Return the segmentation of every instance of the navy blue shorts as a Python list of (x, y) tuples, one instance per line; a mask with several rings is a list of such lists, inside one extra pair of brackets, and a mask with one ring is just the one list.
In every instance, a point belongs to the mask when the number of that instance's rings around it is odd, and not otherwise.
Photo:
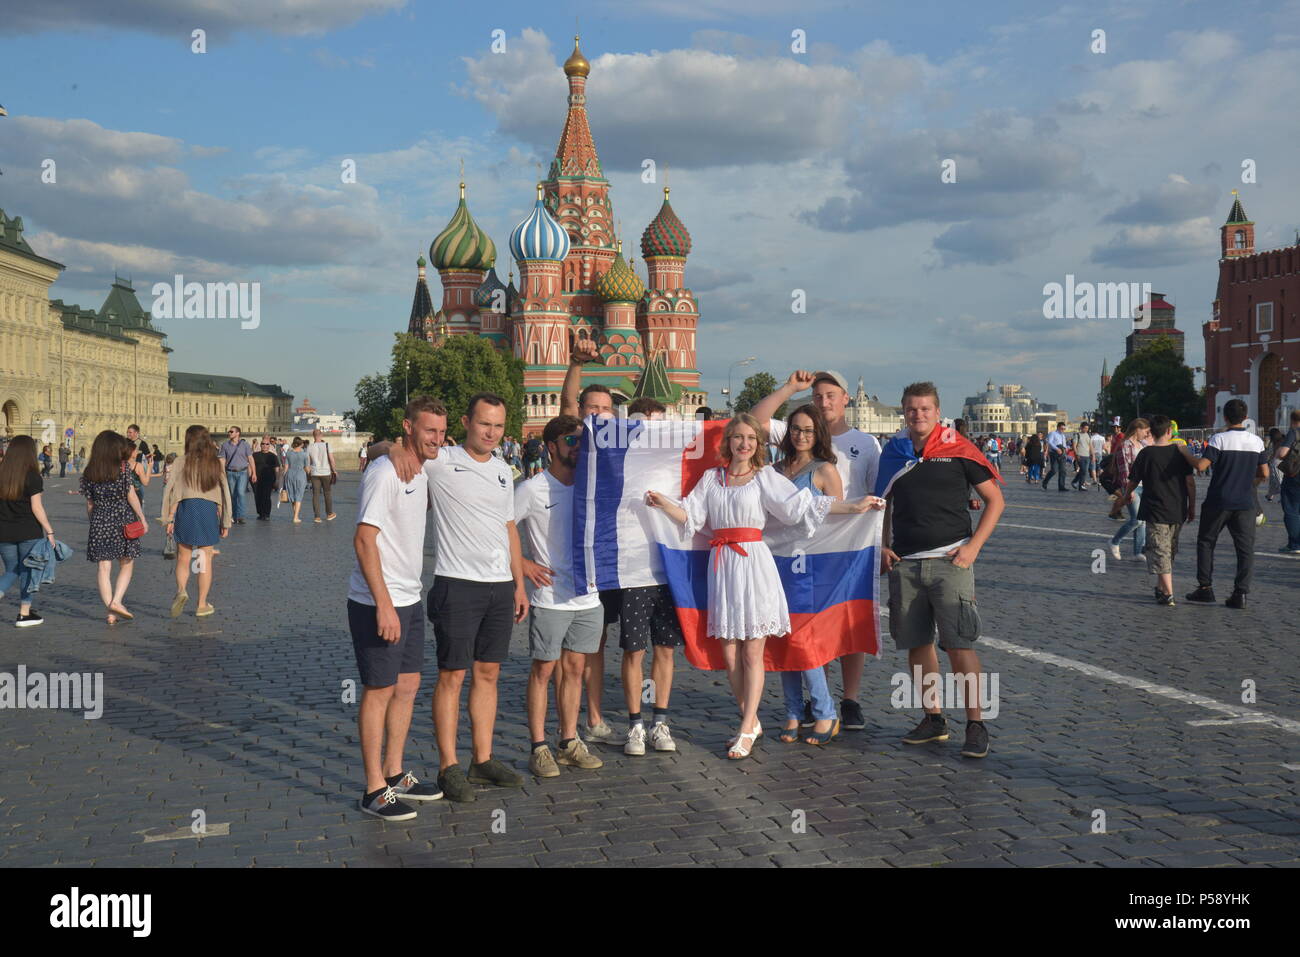
[(347, 603), (349, 624), (358, 668), (363, 686), (375, 688), (389, 687), (395, 685), (400, 674), (420, 672), (423, 666), (425, 628), (422, 602), (395, 609), (400, 623), (401, 635), (398, 641), (389, 643), (379, 636), (376, 608), (350, 599)]
[(501, 663), (507, 660), (514, 622), (514, 581), (483, 582), (436, 576), (428, 597), (428, 615), (433, 624), (439, 670), (468, 670), (474, 662)]

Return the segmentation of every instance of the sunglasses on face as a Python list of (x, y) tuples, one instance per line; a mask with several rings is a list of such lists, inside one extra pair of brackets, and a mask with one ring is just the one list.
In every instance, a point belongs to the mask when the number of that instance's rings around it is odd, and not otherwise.
[(572, 448), (578, 445), (581, 441), (582, 437), (581, 435), (574, 434), (561, 437), (560, 441), (569, 447)]

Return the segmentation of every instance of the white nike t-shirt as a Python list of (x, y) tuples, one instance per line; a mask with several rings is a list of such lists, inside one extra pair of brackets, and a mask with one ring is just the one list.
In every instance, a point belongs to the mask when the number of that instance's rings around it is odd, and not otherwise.
[(509, 537), (505, 524), (514, 520), (513, 478), (509, 466), (493, 455), (485, 462), (477, 462), (461, 445), (441, 449), (437, 458), (425, 462), (423, 468), (428, 479), (435, 533), (435, 575), (484, 582), (511, 581)]
[[(429, 503), (429, 484), (425, 472), (419, 472), (410, 484), (401, 483), (388, 457), (384, 456), (372, 463), (362, 476), (357, 523), (375, 526), (380, 530), (376, 540), (384, 581), (395, 608), (405, 608), (421, 600), (421, 579), (426, 525)], [(348, 593), (349, 599), (371, 606), (377, 605), (357, 560), (350, 578)]]
[[(877, 476), (881, 447), (875, 436), (856, 429), (850, 429), (842, 434), (831, 436), (837, 455), (836, 466), (841, 476), (844, 487), (845, 500), (855, 500), (873, 492)], [(781, 443), (787, 431), (787, 423), (773, 418), (769, 423), (770, 440), (774, 443)]]
[(553, 585), (538, 588), (527, 581), (531, 605), (535, 607), (569, 611), (590, 609), (600, 604), (598, 594), (594, 590), (579, 596), (574, 592), (572, 568), (572, 524), (574, 488), (563, 484), (549, 472), (545, 471), (518, 485), (514, 497), (515, 520), (519, 528), (524, 554), (552, 571)]

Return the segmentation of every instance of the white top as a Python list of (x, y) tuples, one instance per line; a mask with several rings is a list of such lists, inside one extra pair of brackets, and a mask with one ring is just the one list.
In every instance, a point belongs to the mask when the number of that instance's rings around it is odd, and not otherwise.
[(509, 537), (505, 524), (514, 520), (513, 478), (509, 468), (502, 460), (492, 456), (485, 462), (477, 462), (462, 446), (442, 447), (437, 458), (425, 462), (423, 468), (428, 477), (435, 533), (435, 574), (472, 581), (489, 582), (511, 581)]
[[(836, 466), (842, 478), (846, 500), (859, 499), (874, 490), (881, 451), (880, 443), (873, 435), (852, 428), (839, 435), (832, 435), (832, 442), (837, 453)], [(769, 424), (770, 440), (778, 444), (785, 436), (788, 423), (773, 418)]]
[(329, 476), (331, 472), (327, 443), (321, 441), (309, 443), (307, 450), (309, 466), (313, 476)]
[(538, 588), (525, 579), (531, 604), (535, 607), (569, 611), (590, 609), (600, 604), (598, 593), (594, 590), (579, 596), (574, 592), (572, 568), (572, 532), (574, 488), (559, 481), (547, 470), (518, 485), (514, 493), (514, 516), (519, 527), (524, 554), (552, 571), (553, 585)]
[[(421, 581), (427, 511), (429, 506), (429, 483), (426, 475), (420, 471), (410, 484), (403, 484), (386, 456), (373, 463), (362, 476), (357, 523), (375, 526), (380, 530), (376, 539), (384, 581), (394, 606), (402, 608), (418, 603), (421, 597)], [(348, 599), (372, 606), (376, 604), (357, 559), (349, 581)]]
[[(711, 550), (708, 560), (708, 635), (722, 640), (741, 640), (787, 634), (791, 630), (788, 606), (774, 559), (765, 541), (738, 543), (745, 556), (726, 546)], [(799, 526), (810, 537), (827, 515), (836, 498), (814, 495), (809, 489), (799, 489), (772, 467), (763, 467), (752, 480), (743, 485), (722, 485), (721, 469), (710, 469), (682, 503), (688, 517), (682, 533), (688, 541), (699, 529), (763, 528), (769, 515), (786, 525)]]
[(1104, 454), (1106, 443), (1105, 437), (1099, 433), (1093, 433), (1091, 437), (1091, 441), (1093, 457), (1099, 460)]

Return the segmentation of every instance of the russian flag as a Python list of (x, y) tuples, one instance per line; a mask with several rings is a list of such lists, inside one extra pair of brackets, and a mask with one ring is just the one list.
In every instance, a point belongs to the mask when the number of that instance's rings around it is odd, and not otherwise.
[(910, 434), (906, 428), (899, 431), (883, 448), (878, 468), (875, 495), (882, 497), (887, 497), (895, 482), (922, 461), (940, 458), (961, 458), (968, 459), (988, 468), (996, 481), (1005, 484), (999, 472), (976, 447), (973, 443), (951, 427), (936, 427), (931, 432), (920, 456), (916, 455)]
[[(673, 593), (690, 663), (702, 669), (724, 669), (721, 643), (707, 636), (709, 536), (701, 533), (685, 543), (679, 525), (643, 501), (651, 489), (682, 501), (707, 470), (721, 465), (717, 452), (726, 423), (601, 419), (588, 418), (575, 481), (573, 570), (577, 593), (666, 583)], [(812, 538), (801, 537), (799, 531), (772, 519), (764, 529), (764, 538), (775, 558), (790, 611), (792, 634), (766, 643), (766, 668), (772, 671), (807, 670), (854, 651), (880, 655), (879, 588), (879, 551), (882, 511), (856, 515), (830, 515)]]

